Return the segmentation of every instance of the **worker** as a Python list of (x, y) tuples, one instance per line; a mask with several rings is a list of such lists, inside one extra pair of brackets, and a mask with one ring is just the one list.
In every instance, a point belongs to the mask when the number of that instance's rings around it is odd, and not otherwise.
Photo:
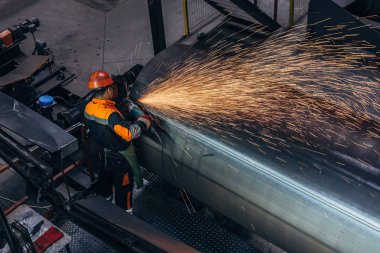
[(110, 199), (114, 198), (115, 204), (132, 213), (132, 195), (135, 178), (138, 188), (143, 187), (142, 178), (139, 165), (132, 144), (132, 140), (138, 138), (142, 133), (150, 128), (152, 123), (151, 117), (145, 114), (134, 104), (130, 100), (126, 105), (126, 115), (122, 115), (115, 102), (118, 96), (118, 86), (107, 72), (99, 70), (91, 74), (88, 85), (89, 88), (95, 90), (94, 98), (86, 105), (84, 113), (85, 123), (89, 131), (90, 136), (94, 139), (100, 151), (100, 158), (102, 165), (99, 172), (97, 184), (95, 188), (98, 194)]

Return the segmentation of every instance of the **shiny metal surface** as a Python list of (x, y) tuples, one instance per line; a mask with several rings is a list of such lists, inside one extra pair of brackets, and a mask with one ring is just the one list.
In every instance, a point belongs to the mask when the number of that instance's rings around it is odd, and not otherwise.
[(0, 125), (5, 128), (33, 143), (51, 152), (60, 152), (62, 158), (65, 157), (78, 149), (77, 139), (55, 124), (36, 112), (3, 93), (0, 93)]
[[(195, 130), (157, 114), (162, 128), (159, 132), (163, 142), (163, 166), (161, 166), (161, 144), (153, 135), (147, 134), (136, 145), (140, 151), (139, 156), (144, 166), (179, 188), (183, 188), (194, 197), (245, 227), (253, 230), (258, 234), (289, 252), (353, 252), (380, 252), (380, 216), (379, 212), (380, 200), (378, 169), (376, 159), (371, 168), (355, 163), (348, 163), (345, 170), (336, 168), (336, 162), (343, 158), (332, 149), (324, 156), (307, 152), (297, 152), (287, 156), (287, 162), (283, 163), (276, 159), (274, 154), (268, 149), (265, 156), (243, 140), (226, 143), (217, 135), (199, 130)], [(167, 71), (162, 68), (162, 62), (181, 60), (177, 56), (193, 50), (182, 45), (176, 45), (164, 51), (147, 64), (136, 80), (134, 98), (138, 97), (144, 86)], [(321, 170), (315, 169), (300, 169), (299, 161), (306, 163), (318, 162), (322, 166)], [(352, 154), (343, 154), (346, 160), (353, 159)], [(366, 153), (361, 149), (361, 155), (366, 157)], [(351, 152), (359, 151), (353, 148)], [(368, 178), (369, 182), (362, 178)]]

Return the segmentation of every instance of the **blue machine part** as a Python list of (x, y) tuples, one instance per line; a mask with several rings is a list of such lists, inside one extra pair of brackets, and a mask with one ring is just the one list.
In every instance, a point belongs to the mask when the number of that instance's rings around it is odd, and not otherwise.
[(44, 96), (40, 96), (38, 102), (39, 105), (45, 107), (52, 106), (54, 103), (54, 98), (52, 96), (46, 95), (42, 95)]

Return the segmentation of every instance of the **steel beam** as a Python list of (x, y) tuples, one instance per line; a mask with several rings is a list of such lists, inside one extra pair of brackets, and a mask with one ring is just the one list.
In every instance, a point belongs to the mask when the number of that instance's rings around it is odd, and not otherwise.
[(166, 48), (165, 34), (163, 17), (161, 0), (148, 0), (148, 5), (150, 21), (152, 38), (153, 44), (154, 53), (155, 55)]
[(233, 3), (246, 13), (252, 17), (260, 23), (267, 27), (269, 30), (274, 31), (280, 28), (281, 27), (278, 23), (268, 16), (262, 11), (254, 4), (253, 4), (247, 0), (229, 0)]

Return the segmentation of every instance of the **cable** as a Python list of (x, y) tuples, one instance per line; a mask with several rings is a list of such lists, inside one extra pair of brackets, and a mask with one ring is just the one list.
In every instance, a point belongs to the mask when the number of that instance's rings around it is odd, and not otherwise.
[(34, 47), (35, 46), (33, 51), (32, 54), (33, 55), (37, 52), (37, 48), (36, 39), (34, 33), (35, 32), (31, 32), (33, 39), (34, 43)]
[(1, 228), (4, 234), (3, 235), (5, 234), (5, 237), (8, 244), (11, 252), (17, 253), (22, 252), (22, 250), (18, 244), (17, 245), (16, 240), (14, 236), (8, 223), (8, 221), (0, 205), (0, 220)]
[(69, 203), (73, 202), (72, 201), (71, 193), (69, 188), (68, 185), (67, 181), (66, 174), (64, 171), (62, 164), (62, 160), (60, 160), (60, 167), (62, 175), (63, 175), (64, 183), (66, 187), (67, 192), (69, 197)]
[[(161, 145), (161, 162), (160, 175), (162, 178), (162, 173), (164, 165), (164, 153), (163, 142), (160, 136), (154, 127), (152, 126), (150, 129), (151, 133), (153, 133), (159, 141)], [(160, 191), (162, 191), (163, 185), (163, 180), (160, 180)]]
[[(52, 207), (52, 205), (44, 206), (39, 206), (24, 204), (32, 208), (48, 209), (51, 207)], [(15, 201), (6, 197), (0, 195), (0, 198), (4, 200), (8, 201), (15, 204), (16, 203), (19, 201)]]
[(11, 224), (10, 225), (14, 231), (17, 231), (22, 241), (17, 240), (22, 244), (19, 246), (23, 247), (25, 247), (29, 250), (26, 252), (37, 253), (33, 245), (33, 244), (32, 240), (28, 231), (21, 223), (16, 220)]
[(63, 104), (71, 109), (71, 108), (74, 106), (70, 103), (64, 98), (60, 96), (54, 96), (54, 99), (57, 100), (62, 100), (60, 101), (64, 103)]

